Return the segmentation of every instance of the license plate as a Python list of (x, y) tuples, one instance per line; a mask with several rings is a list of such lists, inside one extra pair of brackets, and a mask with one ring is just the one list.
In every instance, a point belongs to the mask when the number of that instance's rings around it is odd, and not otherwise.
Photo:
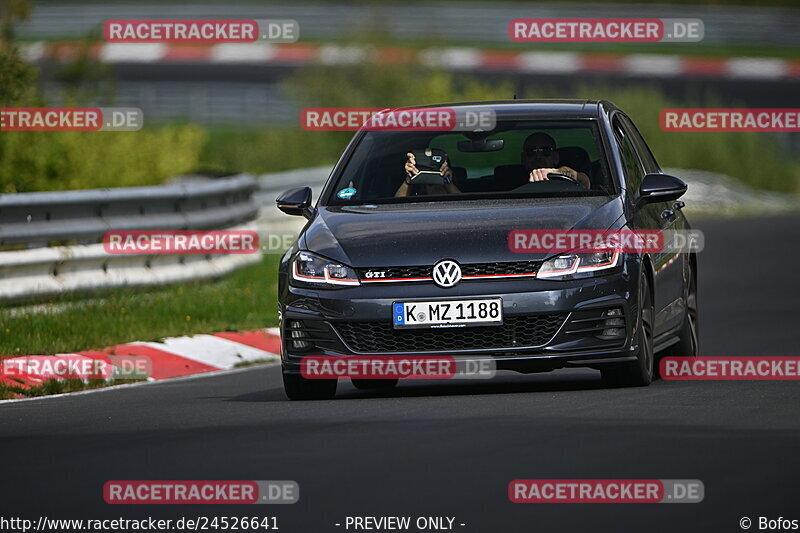
[(457, 327), (480, 325), (497, 325), (502, 324), (502, 299), (498, 298), (490, 299), (464, 300), (417, 302), (394, 302), (393, 307), (393, 322), (394, 328)]

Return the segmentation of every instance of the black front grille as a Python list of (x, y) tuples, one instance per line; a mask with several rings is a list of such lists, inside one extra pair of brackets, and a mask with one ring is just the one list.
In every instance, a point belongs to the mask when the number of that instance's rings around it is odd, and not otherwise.
[[(462, 276), (479, 276), (513, 274), (535, 274), (542, 263), (535, 261), (520, 261), (516, 262), (461, 264)], [(363, 280), (369, 280), (415, 278), (431, 277), (433, 265), (425, 266), (379, 267), (358, 269), (359, 277)], [(366, 274), (370, 272), (384, 272), (384, 275), (379, 278)]]
[(462, 265), (462, 276), (485, 275), (525, 274), (536, 273), (541, 263), (534, 261), (523, 261), (521, 262), (493, 263), (483, 263)]
[(369, 353), (392, 352), (426, 352), (452, 350), (507, 349), (542, 345), (551, 339), (566, 318), (567, 314), (543, 314), (517, 317), (506, 317), (502, 326), (468, 327), (421, 329), (394, 329), (390, 322), (336, 322), (335, 327), (350, 348), (357, 352)]

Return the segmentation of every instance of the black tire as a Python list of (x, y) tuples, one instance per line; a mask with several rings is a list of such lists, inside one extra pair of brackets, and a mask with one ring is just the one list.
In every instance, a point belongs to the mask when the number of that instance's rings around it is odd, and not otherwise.
[(689, 283), (687, 290), (687, 311), (679, 335), (679, 342), (671, 346), (664, 350), (659, 354), (659, 358), (668, 356), (673, 357), (697, 357), (699, 354), (699, 331), (696, 276), (694, 272), (690, 272)]
[(638, 300), (640, 307), (637, 320), (638, 342), (640, 348), (636, 361), (622, 365), (617, 365), (602, 369), (600, 374), (607, 385), (614, 387), (624, 387), (647, 386), (652, 382), (654, 374), (653, 334), (654, 314), (653, 303), (647, 278), (643, 272), (639, 286), (639, 295)]
[(335, 396), (338, 380), (336, 379), (307, 379), (298, 374), (290, 374), (283, 372), (283, 378), (284, 390), (289, 399), (294, 400), (319, 400), (330, 399)]
[(390, 389), (395, 387), (398, 383), (399, 379), (352, 379), (351, 381), (356, 388), (362, 390)]

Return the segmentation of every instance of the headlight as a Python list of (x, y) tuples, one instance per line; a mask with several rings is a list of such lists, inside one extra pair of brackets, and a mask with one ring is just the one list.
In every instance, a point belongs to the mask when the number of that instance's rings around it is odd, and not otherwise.
[(356, 286), (360, 284), (356, 272), (350, 267), (312, 253), (300, 251), (292, 261), (292, 277), (296, 285), (313, 284), (319, 288), (347, 286)]
[(616, 250), (602, 250), (586, 253), (574, 253), (562, 254), (549, 259), (543, 263), (537, 274), (538, 279), (554, 279), (567, 280), (593, 276), (596, 272), (617, 267), (620, 263), (621, 251)]

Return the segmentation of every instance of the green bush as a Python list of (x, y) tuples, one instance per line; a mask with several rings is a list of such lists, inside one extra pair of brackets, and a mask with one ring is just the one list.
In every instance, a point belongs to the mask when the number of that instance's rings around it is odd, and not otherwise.
[(266, 173), (335, 163), (352, 136), (352, 132), (311, 132), (288, 126), (275, 126), (247, 131), (240, 128), (218, 128), (209, 131), (208, 142), (201, 156), (200, 167), (203, 171)]
[(427, 68), (417, 65), (382, 65), (371, 63), (348, 68), (320, 67), (306, 69), (286, 83), (288, 90), (305, 106), (357, 106), (361, 107), (408, 106), (463, 101), (510, 99), (514, 92), (514, 86), (508, 82), (491, 84), (466, 77), (458, 77), (444, 71)]
[(134, 132), (5, 132), (0, 135), (0, 193), (95, 188), (159, 184), (169, 177), (195, 170), (207, 136), (202, 128), (192, 125), (171, 125), (153, 129), (145, 129)]
[[(286, 92), (294, 96), (299, 107), (379, 107), (408, 106), (460, 101), (472, 101), (511, 98), (514, 87), (506, 83), (495, 85), (470, 80), (462, 81), (443, 71), (422, 69), (418, 66), (364, 64), (350, 68), (319, 67), (306, 69), (285, 84)], [(237, 170), (257, 173), (270, 172), (335, 163), (352, 137), (353, 132), (333, 132), (305, 131), (300, 129), (298, 112), (298, 124), (293, 126), (275, 126), (247, 131), (231, 128), (220, 128), (210, 132), (209, 143), (201, 159), (201, 168), (219, 171)]]

